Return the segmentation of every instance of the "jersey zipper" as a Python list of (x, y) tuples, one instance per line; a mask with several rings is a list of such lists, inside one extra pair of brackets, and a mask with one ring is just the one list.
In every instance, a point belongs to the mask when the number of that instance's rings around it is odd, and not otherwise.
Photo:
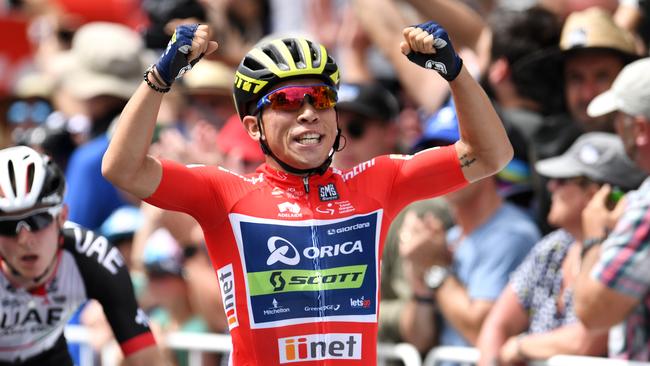
[(303, 179), (303, 183), (305, 190), (305, 191), (308, 195), (309, 191), (309, 178), (308, 176), (304, 176)]

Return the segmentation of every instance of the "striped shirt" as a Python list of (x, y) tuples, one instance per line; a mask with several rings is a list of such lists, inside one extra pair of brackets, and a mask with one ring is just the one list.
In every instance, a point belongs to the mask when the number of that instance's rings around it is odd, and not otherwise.
[(628, 203), (625, 211), (614, 230), (603, 244), (601, 251), (601, 257), (594, 267), (592, 276), (608, 287), (623, 294), (639, 299), (639, 303), (623, 322), (611, 329), (609, 340), (609, 353), (610, 357), (633, 360), (646, 361), (650, 360), (650, 185), (650, 178), (647, 178), (638, 190), (628, 194)]

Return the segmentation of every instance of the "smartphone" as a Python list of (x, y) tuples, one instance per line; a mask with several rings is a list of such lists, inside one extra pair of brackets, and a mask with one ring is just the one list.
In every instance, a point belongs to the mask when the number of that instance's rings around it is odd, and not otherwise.
[(610, 210), (614, 209), (616, 205), (625, 194), (625, 192), (618, 187), (617, 186), (613, 186), (609, 195), (608, 194), (607, 202), (607, 206)]

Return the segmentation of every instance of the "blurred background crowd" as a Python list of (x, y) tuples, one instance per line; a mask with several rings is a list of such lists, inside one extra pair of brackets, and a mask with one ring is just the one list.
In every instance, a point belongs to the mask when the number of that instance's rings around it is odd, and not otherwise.
[[(592, 100), (612, 87), (624, 66), (641, 59), (632, 76), (621, 79), (617, 88), (631, 94), (650, 124), (650, 65), (647, 61), (650, 38), (649, 0), (347, 0), (5, 0), (0, 5), (0, 148), (24, 143), (52, 156), (66, 172), (70, 220), (104, 235), (120, 249), (130, 267), (137, 296), (159, 335), (174, 331), (228, 333), (217, 281), (204, 249), (201, 229), (188, 215), (159, 210), (120, 192), (101, 176), (101, 159), (111, 137), (112, 125), (141, 80), (144, 71), (164, 49), (176, 25), (188, 22), (210, 24), (219, 49), (192, 69), (164, 99), (150, 153), (186, 163), (217, 164), (241, 174), (252, 172), (265, 159), (258, 145), (245, 132), (235, 112), (231, 94), (234, 72), (243, 55), (265, 36), (304, 35), (326, 45), (340, 66), (342, 80), (337, 107), (346, 147), (335, 155), (333, 166), (343, 171), (381, 154), (411, 154), (427, 148), (451, 144), (460, 137), (447, 81), (410, 63), (398, 50), (403, 27), (429, 20), (438, 21), (448, 31), (467, 68), (483, 86), (499, 112), (515, 150), (514, 160), (499, 174), (444, 197), (416, 203), (406, 208), (394, 223), (386, 243), (383, 263), (380, 342), (411, 342), (423, 354), (439, 344), (479, 347), (485, 366), (495, 358), (512, 365), (531, 359), (545, 359), (556, 354), (583, 354), (650, 361), (650, 272), (635, 272), (635, 311), (635, 331), (594, 329), (581, 323), (576, 310), (574, 286), (579, 279), (585, 239), (584, 221), (593, 198), (606, 185), (613, 202), (641, 185), (649, 171), (634, 163), (633, 147), (641, 144), (647, 162), (650, 142), (622, 140), (619, 114), (587, 111)], [(98, 304), (88, 303), (72, 322), (91, 327), (96, 350), (110, 342), (112, 335)], [(636, 247), (641, 263), (648, 263), (649, 228)], [(424, 280), (432, 266), (446, 269), (436, 286)], [(181, 366), (189, 362), (183, 352), (169, 352), (169, 358)], [(650, 224), (646, 211), (631, 227)], [(220, 364), (217, 356), (203, 358), (206, 365)]]

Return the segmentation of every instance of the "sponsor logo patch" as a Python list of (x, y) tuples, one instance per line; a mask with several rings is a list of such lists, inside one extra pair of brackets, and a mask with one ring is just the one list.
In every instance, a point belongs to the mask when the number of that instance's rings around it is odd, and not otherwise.
[(249, 273), (248, 278), (250, 286), (250, 293), (252, 296), (301, 291), (321, 291), (341, 289), (351, 289), (360, 288), (364, 280), (367, 267), (366, 265), (358, 265), (326, 269), (318, 271), (312, 270), (291, 270), (273, 271)]
[(279, 212), (277, 217), (293, 218), (297, 218), (302, 217), (301, 208), (297, 203), (285, 202), (277, 205)]
[(318, 334), (302, 335), (293, 337), (279, 338), (278, 341), (280, 364), (288, 363), (319, 360), (334, 359), (361, 359), (362, 342), (362, 338), (361, 334), (355, 333), (351, 334), (339, 333), (330, 333), (326, 334)]
[[(376, 322), (378, 278), (378, 240), (382, 211), (373, 212), (352, 217), (324, 220), (294, 220), (290, 225), (280, 220), (258, 218), (237, 214), (229, 215), (241, 257), (245, 278), (243, 282), (249, 305), (247, 309), (251, 328), (256, 329), (324, 321)], [(353, 306), (350, 300), (363, 297), (370, 304), (366, 308)], [(332, 203), (337, 211), (339, 200), (323, 204)], [(288, 214), (292, 204), (289, 200), (286, 209)]]
[(335, 186), (332, 182), (328, 184), (323, 186), (319, 185), (318, 187), (319, 193), (319, 197), (321, 201), (327, 201), (338, 200), (339, 196)]
[(217, 270), (223, 304), (227, 319), (229, 331), (238, 326), (238, 322), (236, 304), (234, 273), (232, 268), (232, 264), (229, 264)]

